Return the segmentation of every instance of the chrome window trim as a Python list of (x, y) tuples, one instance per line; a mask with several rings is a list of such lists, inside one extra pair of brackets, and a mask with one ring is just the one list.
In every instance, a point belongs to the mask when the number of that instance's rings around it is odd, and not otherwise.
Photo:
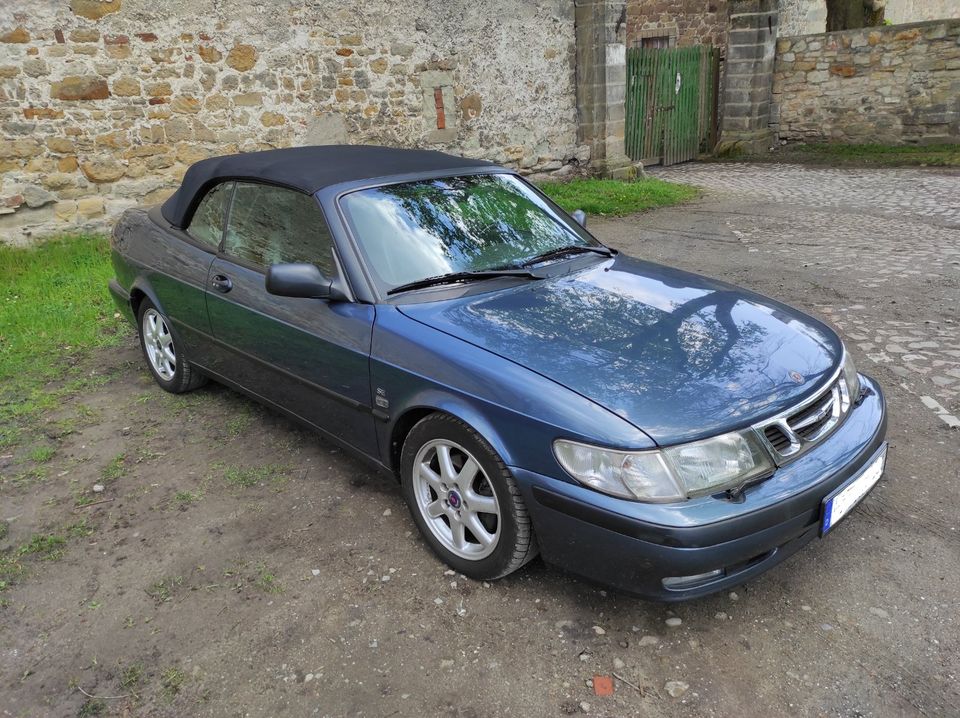
[[(751, 426), (761, 443), (766, 447), (777, 466), (781, 466), (799, 457), (835, 430), (849, 411), (854, 399), (849, 395), (843, 371), (845, 365), (846, 351), (844, 351), (838, 367), (831, 375), (829, 379), (808, 398), (770, 418)], [(825, 424), (812, 436), (805, 438), (799, 435), (796, 430), (801, 429), (820, 419), (807, 417), (800, 425), (792, 427), (788, 422), (789, 418), (820, 402), (822, 412), (827, 410), (828, 398), (830, 402), (830, 416)], [(774, 424), (791, 443), (783, 452), (775, 448), (770, 440), (766, 437), (765, 430)]]

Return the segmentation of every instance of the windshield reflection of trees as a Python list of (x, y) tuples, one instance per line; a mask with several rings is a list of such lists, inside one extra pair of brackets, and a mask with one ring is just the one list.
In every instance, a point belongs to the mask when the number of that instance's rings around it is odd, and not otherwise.
[[(758, 403), (765, 403), (783, 381), (770, 373), (770, 361), (790, 335), (774, 332), (757, 322), (733, 316), (742, 294), (735, 291), (705, 289), (694, 298), (672, 303), (667, 312), (623, 292), (610, 291), (594, 282), (572, 279), (540, 283), (534, 289), (455, 308), (451, 321), (484, 338), (488, 348), (533, 368), (575, 389), (600, 383), (613, 411), (641, 400), (644, 411), (667, 417), (712, 415), (718, 418), (735, 417), (753, 410)], [(798, 355), (796, 370), (811, 378), (802, 365), (805, 357)], [(822, 366), (810, 367), (811, 373), (822, 372)]]
[(516, 180), (500, 175), (480, 175), (389, 185), (372, 190), (379, 195), (389, 198), (401, 207), (407, 224), (428, 233), (440, 243), (454, 270), (478, 270), (511, 264), (561, 246), (585, 243), (555, 221)]

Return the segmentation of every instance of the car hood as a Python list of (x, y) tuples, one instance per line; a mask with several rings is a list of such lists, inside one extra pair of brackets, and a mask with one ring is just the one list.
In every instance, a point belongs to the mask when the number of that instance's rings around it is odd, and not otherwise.
[(661, 446), (692, 440), (740, 428), (789, 408), (819, 388), (841, 363), (843, 347), (837, 335), (821, 322), (782, 304), (731, 285), (667, 267), (619, 255), (567, 275), (439, 301), (403, 305), (398, 308), (409, 317), (520, 364), (600, 404), (642, 430)]

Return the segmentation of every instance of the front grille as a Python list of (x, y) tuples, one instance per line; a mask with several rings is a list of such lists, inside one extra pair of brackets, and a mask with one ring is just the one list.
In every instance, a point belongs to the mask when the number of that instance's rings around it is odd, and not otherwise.
[(756, 427), (774, 453), (775, 457), (786, 459), (794, 459), (833, 431), (849, 410), (851, 404), (844, 378), (840, 376), (818, 394), (785, 413)]
[(764, 428), (764, 434), (768, 441), (777, 452), (782, 452), (788, 449), (791, 443), (789, 437), (782, 431), (778, 425), (772, 425)]

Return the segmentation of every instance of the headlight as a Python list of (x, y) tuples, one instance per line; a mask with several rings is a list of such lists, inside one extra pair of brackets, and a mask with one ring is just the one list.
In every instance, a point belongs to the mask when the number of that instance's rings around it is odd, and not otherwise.
[(843, 370), (842, 371), (844, 383), (846, 387), (850, 404), (856, 403), (859, 399), (861, 391), (859, 376), (852, 357), (849, 352), (845, 350), (844, 353)]
[(773, 471), (773, 462), (751, 430), (727, 434), (705, 440), (654, 451), (624, 452), (562, 440), (554, 441), (555, 455), (563, 468), (578, 481), (601, 492), (620, 497), (648, 502), (665, 502), (678, 501), (698, 494), (738, 485)]

